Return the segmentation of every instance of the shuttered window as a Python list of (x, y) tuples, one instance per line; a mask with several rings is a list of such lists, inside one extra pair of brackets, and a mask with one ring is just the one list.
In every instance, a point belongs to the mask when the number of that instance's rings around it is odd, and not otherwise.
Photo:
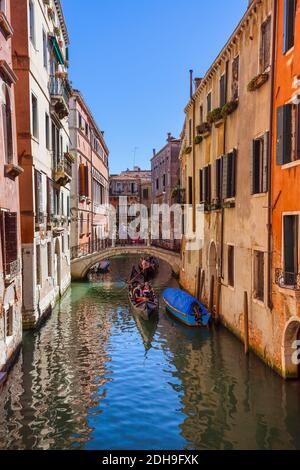
[(232, 65), (232, 86), (231, 84), (232, 92), (232, 98), (233, 100), (237, 100), (239, 96), (239, 56), (238, 56), (233, 60)]
[(284, 25), (283, 48), (283, 53), (285, 53), (294, 46), (295, 28), (296, 3), (296, 0), (284, 0)]
[(265, 290), (264, 281), (264, 265), (265, 267), (264, 258), (264, 252), (258, 251), (254, 251), (254, 298), (262, 302), (264, 302), (264, 294)]
[(222, 199), (233, 198), (236, 196), (236, 174), (237, 158), (237, 154), (236, 149), (230, 153), (226, 155), (222, 158)]
[(221, 76), (219, 86), (220, 87), (219, 94), (219, 106), (222, 107), (226, 104), (226, 76), (225, 74)]
[(284, 248), (284, 261), (285, 283), (287, 285), (296, 285), (296, 278), (299, 271), (299, 261), (298, 257), (299, 249), (299, 215), (288, 215), (283, 217), (283, 230), (284, 238), (283, 242)]
[(212, 93), (210, 93), (212, 92), (208, 93), (207, 98), (207, 113), (210, 113), (212, 109)]
[(295, 127), (296, 129), (295, 134), (296, 135), (295, 142), (295, 151), (296, 159), (300, 159), (300, 104), (298, 104), (295, 109), (296, 118), (295, 121)]
[(262, 24), (261, 29), (261, 37), (260, 58), (260, 69), (262, 73), (270, 66), (271, 50), (271, 17), (270, 17)]
[(216, 160), (216, 197), (217, 203), (221, 202), (222, 196), (222, 158), (220, 158)]
[(51, 219), (51, 217), (54, 213), (54, 209), (53, 192), (53, 184), (50, 178), (47, 178), (47, 211), (48, 221), (52, 220)]
[(81, 163), (80, 165), (79, 163), (79, 196), (85, 196), (85, 165)]
[(189, 196), (189, 204), (192, 205), (193, 203), (193, 179), (194, 178), (190, 177), (188, 179)]
[(84, 172), (84, 195), (87, 197), (89, 197), (89, 169), (88, 165), (85, 165)]
[(292, 104), (288, 104), (281, 107), (277, 108), (277, 130), (276, 153), (276, 159), (277, 165), (283, 165), (292, 161), (292, 111), (293, 107)]
[(38, 170), (34, 170), (35, 193), (35, 212), (36, 224), (40, 224), (44, 222), (43, 216), (44, 218), (43, 207), (43, 194), (42, 179), (42, 175)]
[(200, 203), (209, 204), (211, 203), (211, 164), (200, 170)]
[(268, 179), (269, 181), (268, 173), (269, 151), (269, 133), (266, 133), (263, 137), (253, 140), (252, 145), (252, 161), (251, 165), (252, 165), (251, 171), (252, 175), (251, 182), (251, 193), (256, 194), (263, 193), (268, 191)]

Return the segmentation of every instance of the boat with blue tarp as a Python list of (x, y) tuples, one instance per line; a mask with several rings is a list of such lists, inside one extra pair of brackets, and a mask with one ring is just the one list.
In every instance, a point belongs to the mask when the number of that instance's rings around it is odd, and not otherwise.
[(208, 327), (210, 323), (212, 317), (203, 304), (195, 298), (189, 294), (180, 289), (176, 288), (166, 288), (163, 293), (163, 298), (166, 305), (167, 311), (179, 320), (188, 326), (193, 327)]

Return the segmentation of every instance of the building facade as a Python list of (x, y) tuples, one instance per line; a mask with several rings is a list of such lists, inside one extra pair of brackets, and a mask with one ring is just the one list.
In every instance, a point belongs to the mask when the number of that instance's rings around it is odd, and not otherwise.
[(131, 216), (129, 212), (131, 207), (141, 203), (147, 208), (148, 216), (150, 215), (151, 201), (151, 171), (143, 170), (137, 166), (132, 170), (127, 170), (118, 175), (110, 175), (110, 187), (109, 198), (111, 206), (115, 208), (116, 212), (116, 238), (118, 239), (121, 231), (122, 233), (122, 243), (128, 243), (134, 241), (144, 242), (147, 240), (139, 240), (139, 236), (133, 241), (129, 236), (126, 240), (123, 232), (127, 229), (122, 222), (120, 225), (120, 213), (127, 214), (127, 224), (134, 220), (136, 216)]
[(279, 0), (277, 4), (277, 21), (275, 69), (273, 127), (272, 190), (272, 209), (273, 255), (272, 260), (273, 316), (274, 322), (273, 326), (276, 368), (282, 371), (285, 377), (300, 378), (300, 369), (297, 363), (293, 363), (292, 358), (296, 350), (294, 342), (300, 339), (300, 204), (300, 2)]
[(14, 88), (17, 78), (12, 67), (12, 40), (13, 30), (11, 24), (11, 0), (0, 1), (0, 117), (0, 254), (0, 386), (6, 375), (7, 371), (14, 359), (22, 341), (22, 304), (21, 253), (19, 194), (19, 175), (23, 172), (18, 163), (16, 129)]
[[(274, 366), (274, 352), (271, 296), (272, 288), (270, 281), (271, 229), (269, 214), (270, 146), (272, 87), (272, 41), (274, 29), (274, 5), (272, 0), (254, 1), (250, 3), (244, 16), (215, 61), (202, 79), (195, 79), (196, 89), (194, 93), (191, 82), (191, 98), (185, 110), (186, 114), (184, 140), (180, 156), (182, 179), (190, 214), (188, 234), (183, 238), (181, 284), (193, 294), (198, 295), (213, 309), (225, 325), (243, 340), (245, 336), (245, 317), (244, 306), (246, 294), (249, 313), (247, 328), (251, 348), (268, 363)], [(186, 248), (200, 238), (203, 244), (193, 245), (193, 250)]]
[(70, 102), (70, 135), (72, 144), (72, 153), (75, 157), (75, 163), (73, 167), (73, 177), (71, 187), (71, 242), (72, 252), (79, 254), (86, 249), (99, 249), (107, 238), (109, 228), (108, 223), (109, 183), (109, 167), (108, 163), (109, 151), (105, 142), (103, 133), (99, 129), (84, 99), (78, 90), (73, 90)]
[(23, 328), (31, 328), (36, 326), (46, 314), (50, 313), (57, 299), (63, 294), (70, 284), (70, 186), (73, 158), (69, 152), (70, 142), (68, 121), (70, 88), (68, 80), (68, 35), (60, 0), (39, 1), (35, 0), (13, 0), (11, 3), (12, 23), (15, 33), (13, 37), (13, 66), (18, 78), (15, 90), (16, 96), (17, 136), (19, 163), (25, 171), (20, 178), (20, 195), (23, 278)]
[[(169, 132), (168, 134), (167, 143), (159, 152), (153, 151), (153, 157), (151, 160), (152, 184), (152, 203), (157, 205), (166, 204), (170, 207), (175, 203), (178, 202), (178, 189), (180, 185), (180, 173), (179, 156), (181, 145), (181, 140), (174, 138)], [(168, 249), (179, 251), (180, 249), (180, 240), (175, 240), (173, 222), (171, 222), (170, 238), (164, 239), (162, 231), (160, 229), (160, 235), (158, 240), (152, 240), (152, 244)]]

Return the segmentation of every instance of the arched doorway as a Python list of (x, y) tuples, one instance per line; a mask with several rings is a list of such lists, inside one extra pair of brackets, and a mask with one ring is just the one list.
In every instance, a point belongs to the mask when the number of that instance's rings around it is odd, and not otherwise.
[(54, 273), (55, 281), (55, 285), (61, 288), (61, 250), (60, 245), (58, 237), (55, 242), (54, 262), (55, 271)]
[(284, 333), (282, 351), (283, 372), (286, 378), (295, 379), (299, 379), (300, 377), (300, 358), (300, 352), (296, 352), (300, 350), (299, 343), (295, 343), (300, 341), (300, 319), (296, 318), (292, 318), (289, 322), (286, 327)]
[(212, 276), (214, 279), (214, 292), (213, 305), (215, 308), (216, 304), (216, 294), (217, 288), (216, 290), (217, 282), (217, 252), (216, 245), (214, 241), (212, 241), (210, 245), (209, 251), (208, 264), (208, 283), (209, 287), (211, 284)]

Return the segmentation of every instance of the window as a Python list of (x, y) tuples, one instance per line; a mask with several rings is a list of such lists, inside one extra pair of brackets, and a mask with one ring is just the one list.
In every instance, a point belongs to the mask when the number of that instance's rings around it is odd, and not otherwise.
[(239, 96), (239, 56), (238, 56), (233, 60), (232, 65), (232, 82), (231, 86), (232, 98), (233, 100), (237, 100)]
[(283, 233), (284, 241), (283, 239), (284, 251), (284, 267), (285, 285), (290, 286), (296, 285), (297, 281), (297, 275), (299, 271), (299, 261), (298, 257), (299, 249), (299, 215), (287, 215), (283, 217)]
[(188, 195), (189, 199), (189, 204), (192, 205), (193, 203), (193, 179), (192, 177), (188, 177), (188, 185), (189, 191)]
[(9, 276), (10, 278), (18, 272), (16, 262), (18, 259), (18, 232), (17, 217), (17, 213), (14, 213), (6, 211), (0, 211), (0, 223), (1, 243), (2, 251), (3, 269), (5, 273), (5, 276)]
[(207, 114), (211, 112), (212, 108), (212, 94), (210, 91), (207, 96)]
[(200, 170), (200, 203), (209, 204), (211, 203), (211, 164)]
[(30, 39), (33, 45), (35, 46), (35, 16), (34, 5), (32, 0), (30, 0), (29, 3), (29, 25)]
[(6, 313), (6, 337), (10, 337), (13, 336), (13, 318), (14, 310), (12, 305), (10, 305)]
[(156, 182), (156, 190), (159, 190), (159, 180), (157, 177)]
[(41, 285), (41, 249), (40, 245), (36, 245), (36, 285)]
[(0, 0), (0, 11), (4, 12), (4, 14), (7, 14), (6, 7), (6, 0)]
[(47, 245), (47, 251), (48, 269), (48, 277), (52, 277), (52, 247), (51, 242), (48, 242)]
[(49, 151), (50, 149), (50, 119), (48, 114), (46, 112), (45, 114), (45, 135), (46, 147)]
[(226, 76), (227, 75), (223, 74), (220, 79), (219, 88), (219, 106), (222, 107), (226, 104)]
[(260, 138), (253, 140), (252, 151), (252, 183), (251, 194), (256, 194), (263, 193), (268, 191), (268, 164), (269, 142), (269, 133), (267, 133)]
[(237, 154), (235, 149), (234, 151), (226, 155), (222, 159), (222, 198), (225, 199), (230, 198), (234, 198), (236, 194), (236, 166)]
[(9, 91), (5, 84), (3, 89), (4, 93), (5, 101), (2, 105), (3, 134), (5, 153), (5, 162), (10, 164), (13, 160), (13, 142), (12, 121), (12, 117), (11, 102), (10, 98)]
[(89, 128), (88, 123), (85, 123), (85, 133), (88, 138), (89, 132)]
[(162, 177), (162, 182), (163, 190), (165, 190), (166, 186), (166, 176), (165, 173)]
[(36, 224), (42, 224), (44, 223), (43, 202), (43, 193), (42, 178), (42, 174), (37, 170), (35, 170), (34, 173), (35, 195), (35, 210)]
[(258, 251), (254, 251), (254, 298), (264, 303), (264, 265), (265, 267), (264, 260), (264, 252)]
[(287, 104), (277, 109), (277, 144), (276, 155), (277, 165), (283, 165), (300, 159), (300, 105)]
[(32, 134), (37, 140), (38, 138), (38, 104), (36, 96), (33, 93), (31, 98), (32, 104)]
[(81, 211), (80, 218), (80, 234), (83, 235), (84, 233), (84, 223), (83, 214)]
[(143, 190), (143, 199), (146, 200), (149, 198), (149, 192), (147, 188), (146, 188), (144, 189)]
[(203, 122), (203, 107), (201, 104), (200, 109), (200, 115), (199, 113), (200, 119), (200, 126)]
[(234, 246), (230, 245), (228, 245), (228, 284), (229, 286), (234, 287), (235, 280), (234, 275)]
[(45, 30), (43, 30), (43, 64), (45, 69), (47, 70), (48, 68), (48, 51), (47, 36)]
[(270, 61), (271, 55), (270, 51), (271, 43), (271, 17), (270, 17), (262, 24), (261, 29), (261, 37), (260, 58), (260, 71), (263, 73), (270, 65)]
[(216, 160), (216, 200), (219, 204), (221, 202), (222, 198), (222, 158), (220, 158)]
[(284, 0), (284, 25), (283, 48), (283, 53), (285, 53), (294, 46), (295, 26), (296, 4), (296, 0)]

